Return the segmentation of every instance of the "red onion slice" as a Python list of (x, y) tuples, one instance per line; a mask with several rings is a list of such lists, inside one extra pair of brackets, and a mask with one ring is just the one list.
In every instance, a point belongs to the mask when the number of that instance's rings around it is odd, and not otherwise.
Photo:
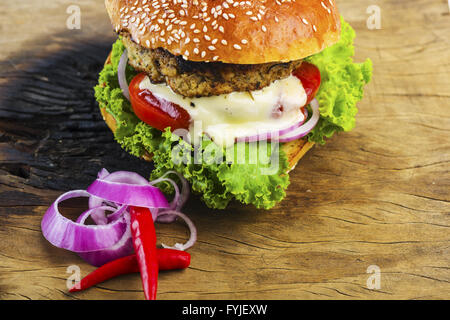
[(128, 212), (123, 213), (123, 217), (126, 222), (126, 229), (119, 241), (111, 247), (106, 249), (96, 251), (77, 253), (81, 258), (90, 264), (97, 267), (101, 266), (109, 262), (128, 255), (132, 254), (134, 251), (131, 233), (130, 226), (130, 217)]
[(194, 224), (191, 219), (184, 214), (180, 212), (172, 210), (168, 210), (160, 214), (163, 215), (174, 215), (183, 219), (187, 225), (190, 231), (190, 237), (188, 241), (184, 244), (177, 243), (172, 247), (163, 244), (161, 245), (165, 248), (174, 249), (183, 251), (188, 249), (194, 245), (197, 239), (197, 231)]
[(130, 101), (129, 87), (127, 82), (126, 73), (126, 68), (128, 60), (127, 49), (125, 49), (120, 59), (118, 67), (118, 79), (119, 85), (125, 98)]
[(278, 141), (283, 143), (299, 139), (305, 136), (313, 130), (315, 126), (316, 126), (318, 122), (320, 117), (319, 104), (317, 100), (313, 99), (310, 104), (311, 108), (313, 112), (311, 117), (306, 123), (285, 135), (279, 137)]
[(41, 227), (44, 237), (55, 246), (76, 252), (83, 252), (100, 250), (108, 248), (117, 243), (125, 231), (126, 227), (126, 223), (123, 219), (119, 219), (108, 225), (85, 225), (71, 221), (71, 220), (61, 215), (58, 208), (60, 202), (69, 199), (77, 197), (89, 197), (89, 193), (83, 190), (77, 190), (68, 192), (60, 196), (49, 208), (43, 218), (41, 223)]
[(119, 204), (124, 204), (132, 206), (151, 208), (169, 208), (169, 205), (163, 193), (157, 188), (148, 184), (146, 185), (139, 185), (108, 181), (100, 179), (97, 179), (88, 187), (87, 192), (96, 197)]
[[(115, 171), (117, 172), (109, 173), (105, 176), (101, 177), (99, 177), (99, 179), (112, 182), (116, 182), (128, 184), (139, 185), (149, 185), (149, 181), (140, 175), (134, 172), (122, 171)], [(104, 170), (106, 169), (102, 169), (102, 171)]]
[[(139, 185), (149, 185), (149, 181), (138, 174), (133, 172), (122, 171), (118, 171), (113, 173), (109, 173), (106, 169), (102, 169), (98, 174), (98, 178), (102, 180), (113, 182), (132, 184)], [(99, 209), (92, 213), (91, 217), (97, 225), (103, 225), (108, 223), (108, 219), (105, 214), (103, 210)], [(99, 207), (105, 204), (112, 206), (112, 204), (107, 202), (103, 199), (93, 196), (89, 197), (89, 208)]]
[(166, 177), (170, 174), (174, 172), (172, 171), (168, 171), (170, 172), (167, 172), (161, 177), (149, 183), (153, 186), (159, 183), (164, 182), (169, 182), (173, 187), (175, 191), (175, 195), (169, 206), (170, 209), (174, 209), (177, 207), (179, 200), (180, 193), (178, 185), (171, 179)]
[[(178, 190), (179, 195), (176, 194), (175, 196), (170, 205), (170, 209), (180, 210), (184, 205), (189, 197), (190, 191), (189, 184), (185, 177), (175, 171), (167, 171), (163, 176), (157, 179), (150, 182), (152, 186), (161, 182), (166, 181), (171, 183), (175, 190), (175, 194)], [(180, 189), (176, 183), (171, 179), (166, 177), (171, 174), (173, 174), (177, 176), (181, 183), (181, 194)]]
[(302, 115), (300, 119), (294, 124), (286, 128), (278, 130), (271, 131), (260, 133), (256, 135), (240, 137), (236, 138), (237, 143), (238, 142), (248, 142), (250, 143), (260, 141), (267, 140), (274, 136), (279, 137), (290, 133), (294, 131), (298, 128), (303, 125), (303, 124), (307, 118), (307, 112), (306, 114), (304, 110), (301, 114)]
[[(168, 210), (172, 210), (179, 211), (184, 205), (189, 197), (190, 191), (189, 185), (186, 179), (182, 175), (175, 171), (168, 171), (161, 177), (155, 180), (151, 181), (151, 185), (155, 185), (161, 182), (165, 181), (171, 183), (175, 190), (175, 195), (173, 200), (172, 200), (168, 209), (157, 209), (156, 213), (157, 217), (157, 222), (164, 223), (170, 223), (176, 220), (176, 216), (174, 215), (165, 214), (164, 212)], [(181, 193), (177, 184), (171, 179), (166, 177), (171, 174), (173, 174), (177, 176), (181, 182)]]
[(111, 211), (116, 212), (117, 210), (116, 208), (107, 206), (103, 206), (101, 207), (93, 208), (88, 210), (83, 213), (77, 218), (76, 223), (81, 224), (85, 224), (86, 221), (89, 216), (91, 216), (94, 211), (99, 209), (102, 210), (107, 211)]
[(103, 179), (107, 176), (111, 174), (104, 168), (102, 168), (100, 172), (98, 172), (97, 176), (99, 179)]

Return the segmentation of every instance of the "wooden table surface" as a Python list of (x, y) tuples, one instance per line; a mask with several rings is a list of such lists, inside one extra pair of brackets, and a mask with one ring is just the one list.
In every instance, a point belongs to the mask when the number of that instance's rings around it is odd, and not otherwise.
[[(356, 130), (335, 136), (324, 146), (316, 146), (302, 160), (291, 176), (292, 183), (285, 200), (271, 211), (258, 211), (252, 208), (233, 205), (224, 211), (210, 211), (193, 196), (184, 210), (198, 227), (198, 243), (191, 249), (192, 263), (188, 270), (160, 273), (158, 299), (450, 299), (450, 174), (450, 16), (448, 0), (339, 0), (341, 14), (357, 29), (356, 62), (370, 57), (374, 64), (374, 76), (359, 107)], [(40, 223), (47, 207), (63, 192), (77, 188), (85, 188), (103, 166), (111, 170), (132, 170), (148, 176), (152, 165), (125, 154), (116, 143), (100, 117), (92, 91), (102, 64), (115, 38), (102, 1), (43, 0), (39, 1), (14, 0), (0, 2), (0, 202), (0, 299), (143, 299), (139, 274), (133, 274), (113, 279), (82, 293), (69, 294), (66, 287), (67, 267), (78, 265), (83, 276), (94, 269), (73, 253), (53, 247), (41, 236)], [(158, 238), (167, 243), (182, 242), (189, 234), (182, 224), (157, 226)], [(72, 3), (81, 7), (81, 30), (70, 30), (66, 28), (67, 9)], [(369, 5), (378, 5), (381, 10), (381, 29), (369, 30), (366, 23)], [(367, 287), (368, 268), (374, 265), (380, 267), (380, 290)], [(85, 207), (83, 202), (66, 203), (65, 215), (73, 217)]]

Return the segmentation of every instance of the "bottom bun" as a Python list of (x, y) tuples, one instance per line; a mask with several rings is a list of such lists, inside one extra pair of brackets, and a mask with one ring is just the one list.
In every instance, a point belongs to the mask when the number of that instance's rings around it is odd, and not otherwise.
[[(314, 146), (314, 143), (307, 140), (307, 138), (303, 138), (285, 143), (281, 144), (281, 149), (285, 152), (289, 165), (289, 172), (294, 169), (297, 164), (302, 157)], [(117, 126), (116, 121), (112, 115), (108, 113), (105, 106), (100, 106), (100, 110), (104, 120), (112, 132), (115, 133)], [(142, 156), (142, 158), (147, 161), (151, 161), (153, 155), (147, 153)], [(111, 62), (111, 53), (106, 60), (105, 65), (110, 64)]]

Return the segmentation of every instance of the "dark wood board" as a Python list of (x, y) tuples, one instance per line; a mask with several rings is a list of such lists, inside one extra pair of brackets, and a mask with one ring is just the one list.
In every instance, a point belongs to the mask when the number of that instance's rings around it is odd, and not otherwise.
[[(188, 270), (160, 273), (158, 299), (450, 299), (450, 204), (450, 76), (450, 17), (448, 3), (444, 0), (377, 1), (341, 0), (338, 4), (343, 15), (357, 31), (355, 60), (361, 61), (368, 57), (374, 61), (374, 79), (366, 89), (354, 131), (332, 137), (325, 146), (316, 146), (304, 157), (293, 172), (287, 198), (273, 210), (263, 211), (234, 204), (224, 211), (209, 210), (196, 197), (192, 197), (184, 210), (194, 221), (198, 229), (198, 243), (191, 249), (192, 265)], [(148, 176), (152, 168), (151, 164), (128, 155), (119, 147), (101, 118), (92, 90), (105, 59), (115, 38), (102, 1), (77, 1), (82, 13), (81, 30), (66, 29), (67, 8), (73, 1), (18, 1), (0, 3), (0, 180), (0, 299), (143, 299), (139, 274), (133, 274), (113, 279), (82, 293), (69, 294), (66, 286), (67, 266), (78, 265), (83, 275), (94, 269), (74, 254), (54, 247), (43, 238), (39, 225), (45, 211), (61, 192), (86, 187), (103, 167), (113, 170), (130, 170)], [(158, 225), (158, 237), (169, 244), (187, 239), (187, 232), (183, 225)], [(366, 25), (368, 7), (375, 4), (381, 8), (382, 26), (381, 30), (369, 30)], [(373, 291), (367, 287), (368, 269), (373, 264), (381, 269), (381, 288)], [(64, 213), (72, 217), (86, 206), (84, 202), (69, 202)]]

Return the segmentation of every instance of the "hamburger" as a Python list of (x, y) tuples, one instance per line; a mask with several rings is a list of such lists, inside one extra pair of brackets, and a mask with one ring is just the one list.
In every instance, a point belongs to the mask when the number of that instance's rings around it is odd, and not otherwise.
[[(95, 93), (103, 117), (118, 142), (125, 150), (155, 164), (150, 178), (155, 179), (170, 171), (181, 173), (190, 183), (192, 188), (210, 208), (224, 209), (232, 200), (269, 210), (284, 198), (289, 184), (289, 173), (308, 150), (316, 144), (324, 144), (334, 133), (353, 130), (357, 112), (356, 103), (363, 98), (363, 87), (371, 80), (372, 66), (370, 59), (360, 64), (353, 62), (355, 32), (339, 14), (334, 0), (273, 1), (253, 0), (245, 1), (223, 0), (106, 0), (105, 4), (114, 29), (119, 36), (100, 74)], [(168, 186), (160, 186), (169, 193)]]

